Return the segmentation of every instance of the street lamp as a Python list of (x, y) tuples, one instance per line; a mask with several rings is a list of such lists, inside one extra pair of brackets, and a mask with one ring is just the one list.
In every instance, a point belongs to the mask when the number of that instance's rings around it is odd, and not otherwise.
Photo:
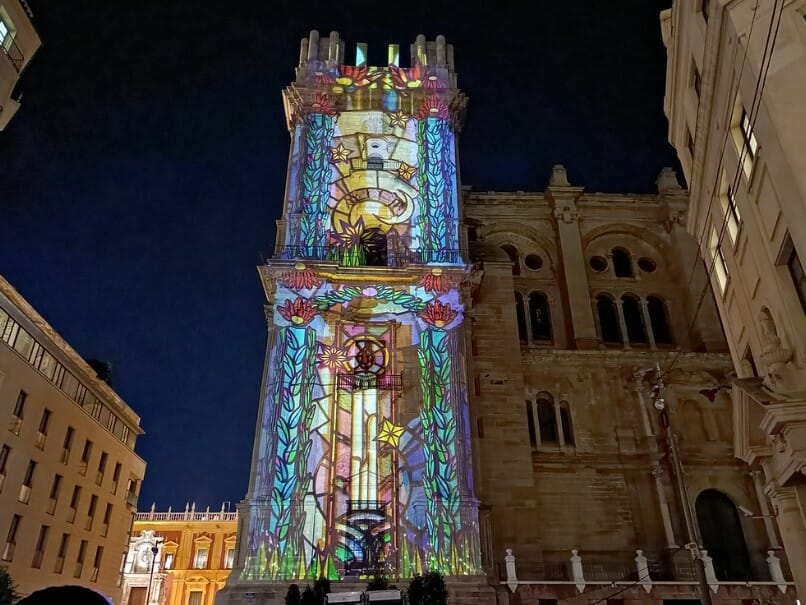
[(150, 571), (149, 582), (146, 595), (145, 605), (149, 605), (150, 601), (151, 587), (152, 587), (154, 570), (158, 552), (158, 547), (156, 543), (151, 547), (152, 557), (151, 566)]
[(668, 411), (663, 394), (665, 387), (661, 370), (660, 363), (655, 363), (656, 382), (652, 390), (653, 404), (658, 411), (660, 425), (665, 429), (671, 461), (673, 466), (673, 480), (677, 489), (683, 512), (687, 541), (686, 547), (690, 552), (694, 562), (703, 605), (712, 605), (711, 597), (706, 575), (705, 562), (702, 557), (701, 542), (698, 529), (694, 522), (694, 516), (688, 496), (682, 464), (678, 450), (676, 437), (671, 428)]

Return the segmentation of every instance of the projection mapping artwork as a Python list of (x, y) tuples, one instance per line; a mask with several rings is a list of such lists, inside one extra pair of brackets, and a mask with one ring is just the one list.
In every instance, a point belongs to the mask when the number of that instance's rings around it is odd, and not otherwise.
[(298, 89), (286, 96), (296, 98), (285, 219), (285, 236), (274, 258), (260, 269), (269, 293), (269, 348), (263, 405), (249, 503), (247, 551), (241, 578), (247, 581), (364, 576), (379, 573), (406, 578), (430, 569), (453, 575), (480, 573), (477, 514), (472, 485), (460, 283), (468, 270), (458, 248), (458, 186), (454, 136), (445, 76), (425, 68), (309, 66)]

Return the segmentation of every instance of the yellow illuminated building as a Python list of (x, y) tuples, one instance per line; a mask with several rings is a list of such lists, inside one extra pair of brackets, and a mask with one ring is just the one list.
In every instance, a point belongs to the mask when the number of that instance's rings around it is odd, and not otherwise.
[(136, 514), (124, 568), (123, 605), (213, 605), (216, 594), (223, 586), (232, 569), (235, 557), (237, 513), (226, 511), (224, 507), (219, 511), (195, 511), (195, 503), (181, 512), (156, 512), (153, 505), (151, 511)]

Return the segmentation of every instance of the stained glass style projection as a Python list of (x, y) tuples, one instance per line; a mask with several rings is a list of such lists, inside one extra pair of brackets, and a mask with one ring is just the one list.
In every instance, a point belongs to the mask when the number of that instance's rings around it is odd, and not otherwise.
[[(240, 577), (247, 582), (383, 574), (402, 578), (433, 569), (452, 576), (480, 573), (477, 516), (472, 482), (463, 319), (460, 284), (469, 271), (458, 245), (458, 186), (455, 133), (462, 102), (443, 42), (413, 44), (417, 62), (410, 68), (397, 67), (397, 51), (390, 50), (390, 65), (382, 68), (344, 65), (311, 57), (339, 55), (342, 41), (331, 38), (305, 41), (296, 83), (285, 92), (292, 142), (285, 212), (276, 256), (260, 268), (268, 296), (269, 341), (265, 384), (248, 503), (246, 557)], [(430, 52), (436, 66), (425, 66)]]

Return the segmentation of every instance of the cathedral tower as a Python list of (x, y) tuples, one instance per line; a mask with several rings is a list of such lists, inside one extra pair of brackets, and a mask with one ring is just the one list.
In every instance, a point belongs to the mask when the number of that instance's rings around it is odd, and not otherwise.
[(314, 31), (302, 42), (296, 81), (283, 92), (291, 145), (284, 209), (273, 258), (259, 268), (267, 298), (268, 346), (248, 495), (240, 507), (238, 583), (327, 578), (332, 580), (380, 573), (404, 579), (429, 568), (451, 576), (480, 573), (476, 500), (472, 481), (463, 318), (459, 286), (470, 270), (459, 246), (459, 181), (455, 140), (467, 100), (456, 87), (452, 47), (440, 36), (433, 42), (420, 35), (411, 46), (411, 66), (400, 66), (398, 45), (390, 45), (385, 67), (368, 66), (366, 45), (358, 43), (354, 64), (345, 62), (346, 43), (334, 31), (326, 39)]

